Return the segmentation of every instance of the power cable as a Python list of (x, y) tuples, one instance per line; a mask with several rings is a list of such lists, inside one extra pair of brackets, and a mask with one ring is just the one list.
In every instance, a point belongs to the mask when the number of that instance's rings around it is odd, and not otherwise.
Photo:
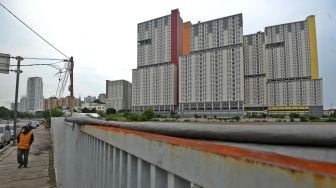
[[(26, 64), (22, 65), (22, 64), (19, 66), (43, 66), (48, 65), (46, 66), (53, 65), (54, 65), (58, 63), (63, 63), (61, 62), (57, 62), (55, 63), (49, 63), (45, 64), (47, 63), (41, 64)], [(11, 66), (18, 66), (16, 65), (8, 65)]]
[(53, 61), (54, 60), (63, 62), (67, 62), (68, 60), (67, 59), (63, 59), (49, 58), (45, 58), (31, 57), (21, 57), (25, 60), (52, 60)]
[(49, 42), (43, 37), (34, 30), (28, 25), (19, 18), (12, 12), (0, 2), (0, 6), (1, 6), (13, 16), (20, 22), (24, 25), (35, 34), (41, 39), (51, 46), (53, 48), (58, 52), (68, 59), (70, 59), (70, 58), (57, 48)]

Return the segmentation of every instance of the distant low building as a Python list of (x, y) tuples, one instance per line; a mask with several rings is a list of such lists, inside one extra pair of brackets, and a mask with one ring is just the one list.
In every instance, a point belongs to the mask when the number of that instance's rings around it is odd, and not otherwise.
[(325, 116), (329, 116), (336, 115), (336, 109), (329, 109), (327, 110), (323, 110), (323, 115)]
[(71, 101), (73, 101), (73, 105), (72, 106), (79, 106), (79, 100), (78, 98), (74, 98), (74, 100), (71, 100), (71, 97), (69, 96), (62, 98), (51, 97), (47, 99), (44, 99), (44, 110), (47, 110), (57, 108), (69, 108), (71, 107)]
[(80, 111), (82, 111), (82, 109), (86, 108), (90, 110), (95, 109), (98, 111), (105, 111), (105, 104), (99, 103), (85, 103), (80, 106), (82, 107), (76, 107), (75, 110)]

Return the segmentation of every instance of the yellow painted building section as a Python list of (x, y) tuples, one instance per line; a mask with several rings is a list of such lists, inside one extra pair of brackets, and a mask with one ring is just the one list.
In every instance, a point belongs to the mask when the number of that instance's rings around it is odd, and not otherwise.
[(271, 106), (273, 107), (269, 107), (269, 111), (309, 111), (309, 107), (305, 106)]
[(183, 33), (182, 40), (182, 55), (189, 55), (190, 51), (190, 41), (191, 27), (191, 23), (189, 22), (185, 22), (187, 23), (183, 23), (183, 30), (182, 35)]
[(307, 17), (308, 25), (309, 43), (310, 54), (311, 72), (311, 78), (314, 79), (319, 79), (318, 61), (317, 46), (316, 31), (315, 16), (309, 16)]

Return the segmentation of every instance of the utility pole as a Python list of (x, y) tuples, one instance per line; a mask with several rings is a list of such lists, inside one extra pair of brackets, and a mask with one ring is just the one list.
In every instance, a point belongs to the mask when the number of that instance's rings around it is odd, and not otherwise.
[(71, 100), (70, 103), (70, 115), (71, 117), (73, 116), (74, 102), (75, 104), (74, 95), (73, 88), (74, 90), (73, 83), (73, 73), (74, 65), (73, 56), (71, 56), (69, 61), (70, 63), (70, 87), (69, 85), (70, 95)]
[(16, 145), (16, 140), (17, 134), (16, 136), (17, 124), (17, 109), (18, 99), (19, 83), (19, 79), (21, 71), (20, 68), (20, 62), (24, 59), (20, 56), (18, 56), (14, 58), (17, 60), (16, 78), (16, 82), (15, 99), (14, 116), (14, 131), (13, 129), (14, 136), (13, 145)]

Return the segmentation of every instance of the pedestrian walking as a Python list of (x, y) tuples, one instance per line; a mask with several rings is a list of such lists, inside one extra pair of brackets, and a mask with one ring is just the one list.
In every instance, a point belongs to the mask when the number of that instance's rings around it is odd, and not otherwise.
[(27, 168), (28, 164), (28, 159), (30, 147), (34, 140), (34, 136), (32, 131), (32, 128), (29, 122), (29, 124), (21, 128), (17, 138), (17, 147), (18, 145), (17, 152), (17, 160), (19, 164), (18, 168), (21, 168), (22, 166), (25, 168)]

